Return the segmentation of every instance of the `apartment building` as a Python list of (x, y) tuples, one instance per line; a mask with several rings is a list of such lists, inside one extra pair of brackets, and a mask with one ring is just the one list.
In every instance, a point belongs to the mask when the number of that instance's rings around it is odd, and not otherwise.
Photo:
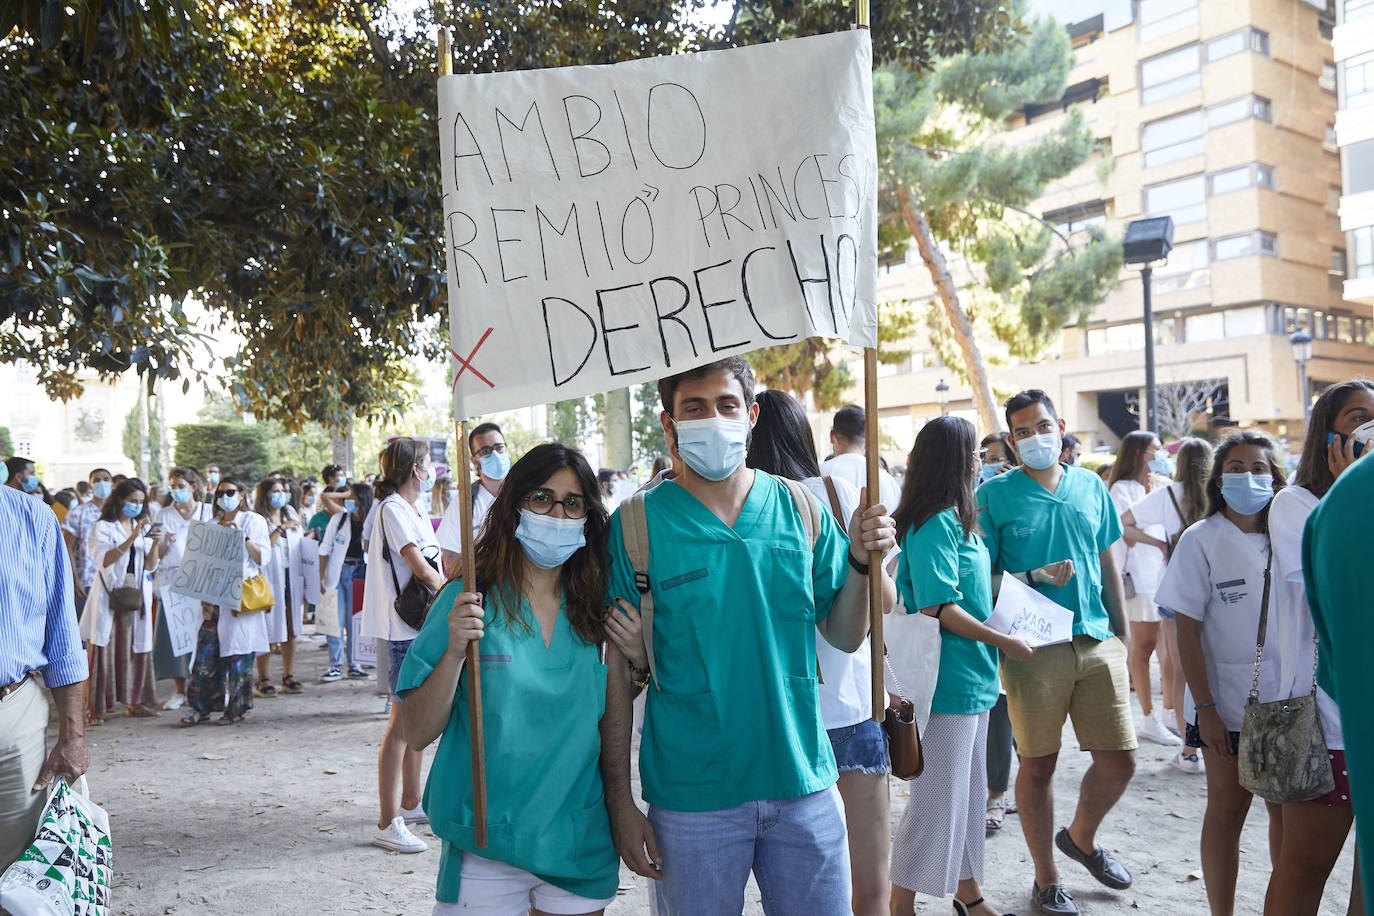
[[(1202, 390), (1205, 414), (1196, 425), (1250, 425), (1297, 444), (1303, 430), (1304, 403), (1327, 384), (1356, 375), (1374, 375), (1374, 275), (1370, 234), (1374, 219), (1374, 106), (1359, 112), (1354, 87), (1374, 98), (1374, 0), (1344, 0), (1346, 20), (1333, 53), (1334, 10), (1302, 0), (1147, 0), (1081, 1), (1053, 5), (1070, 34), (1077, 58), (1062, 101), (1023, 110), (1001, 142), (1016, 144), (1050, 131), (1077, 104), (1098, 141), (1100, 153), (1047, 190), (1037, 209), (1065, 232), (1101, 224), (1119, 238), (1129, 220), (1169, 214), (1175, 223), (1174, 248), (1165, 265), (1155, 267), (1152, 284), (1157, 381), (1160, 388)], [(1037, 386), (1051, 393), (1070, 427), (1089, 447), (1112, 448), (1135, 427), (1144, 379), (1142, 293), (1140, 272), (1130, 267), (1085, 327), (1069, 327), (1039, 362), (990, 366), (996, 394)], [(926, 338), (918, 338), (910, 361), (882, 372), (879, 412), (885, 438), (905, 449), (925, 420), (946, 411), (978, 421), (967, 389), (939, 360)], [(934, 294), (929, 276), (914, 251), (905, 263), (885, 266), (879, 279), (879, 301), (922, 301)], [(1289, 337), (1300, 328), (1314, 336), (1304, 393)], [(1346, 161), (1347, 193), (1342, 197), (1340, 139)], [(1115, 164), (1103, 181), (1100, 166), (1108, 155)], [(1337, 82), (1344, 84), (1338, 116)]]

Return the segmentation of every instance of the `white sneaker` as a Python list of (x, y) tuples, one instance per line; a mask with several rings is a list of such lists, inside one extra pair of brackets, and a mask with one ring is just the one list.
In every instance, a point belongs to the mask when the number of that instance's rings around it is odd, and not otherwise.
[(186, 703), (186, 696), (182, 693), (177, 693), (170, 698), (162, 707), (167, 710), (175, 710), (180, 708)]
[(399, 808), (400, 813), (404, 821), (407, 825), (414, 824), (429, 824), (430, 820), (421, 805), (417, 805), (414, 809), (408, 809), (403, 806)]
[(1179, 737), (1182, 737), (1177, 724), (1177, 718), (1173, 709), (1166, 709), (1162, 711), (1156, 711), (1156, 715), (1160, 716), (1162, 722), (1167, 730), (1172, 734)]
[(1199, 775), (1205, 772), (1204, 764), (1198, 752), (1186, 753), (1184, 752), (1191, 749), (1183, 748), (1170, 761), (1170, 765), (1183, 773), (1193, 775)]
[(1170, 732), (1160, 718), (1156, 710), (1151, 715), (1144, 717), (1141, 725), (1137, 730), (1138, 737), (1157, 744), (1168, 746), (1180, 746), (1183, 742), (1179, 737)]
[(396, 816), (386, 829), (378, 829), (374, 834), (372, 845), (388, 850), (403, 853), (420, 853), (425, 851), (429, 848), (427, 843), (413, 835), (407, 828), (403, 816)]

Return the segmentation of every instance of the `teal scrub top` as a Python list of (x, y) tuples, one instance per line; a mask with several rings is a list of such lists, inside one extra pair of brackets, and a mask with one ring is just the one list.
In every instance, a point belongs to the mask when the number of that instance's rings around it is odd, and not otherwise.
[(310, 530), (315, 530), (318, 534), (319, 538), (323, 538), (330, 521), (330, 515), (325, 510), (321, 510), (314, 513), (311, 517), (307, 525)]
[[(848, 574), (848, 538), (828, 512), (820, 512), (820, 529), (814, 550), (810, 550), (793, 498), (782, 482), (758, 470), (735, 526), (728, 526), (677, 483), (666, 481), (646, 494), (645, 505), (650, 543), (648, 571), (655, 602), (653, 634), (657, 676), (648, 688), (639, 764), (644, 799), (654, 806), (687, 813), (723, 809), (753, 801), (800, 797), (829, 787), (838, 779), (833, 753), (819, 713), (816, 672), (816, 623), (825, 619)], [(611, 524), (611, 594), (638, 606), (639, 596), (617, 518)]]
[[(600, 747), (599, 723), (605, 707), (606, 671), (598, 647), (578, 639), (562, 606), (547, 648), (537, 620), (522, 595), (517, 609), (529, 632), (505, 614), (504, 587), (486, 595), (487, 625), (480, 647), (487, 786), (488, 846), (477, 851), (475, 841), (466, 675), (460, 679), (449, 723), (440, 740), (425, 787), (423, 804), (434, 832), (444, 841), (436, 894), (438, 902), (457, 903), (463, 850), (518, 867), (561, 889), (590, 899), (614, 898), (618, 885), (619, 859), (613, 845), (599, 765)], [(400, 696), (422, 684), (442, 657), (449, 643), (448, 612), (463, 586), (456, 579), (439, 592), (401, 667), (398, 683)]]
[[(906, 533), (898, 559), (897, 586), (908, 613), (919, 613), (922, 608), (953, 603), (981, 622), (993, 613), (989, 552), (976, 531), (966, 537), (955, 509), (947, 508)], [(998, 650), (992, 646), (942, 629), (939, 670), (930, 712), (938, 714), (961, 715), (978, 714), (993, 708), (999, 695)]]
[[(1364, 850), (1374, 849), (1374, 733), (1369, 726), (1369, 698), (1374, 692), (1374, 678), (1369, 661), (1369, 649), (1374, 643), (1374, 615), (1370, 615), (1369, 537), (1370, 511), (1374, 504), (1374, 459), (1366, 455), (1344, 471), (1309, 516), (1304, 532), (1303, 565), (1307, 596), (1318, 639), (1318, 682), (1340, 705), (1347, 766), (1359, 843)], [(1366, 900), (1374, 893), (1374, 855), (1360, 856)]]
[(1067, 559), (1073, 560), (1075, 574), (1063, 588), (1041, 583), (1034, 586), (1047, 597), (1074, 613), (1073, 633), (1102, 641), (1114, 636), (1103, 600), (1100, 554), (1122, 536), (1120, 518), (1105, 486), (1093, 470), (1062, 464), (1064, 472), (1056, 492), (1050, 493), (1019, 467), (983, 483), (976, 491), (984, 540), (996, 571), (1022, 573)]

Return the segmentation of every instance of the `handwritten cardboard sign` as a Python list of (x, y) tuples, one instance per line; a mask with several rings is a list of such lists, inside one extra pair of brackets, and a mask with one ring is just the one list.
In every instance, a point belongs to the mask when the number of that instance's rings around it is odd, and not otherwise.
[(319, 605), (321, 600), (320, 558), (318, 551), (318, 542), (312, 539), (302, 539), (300, 549), (300, 562), (304, 583), (304, 601), (313, 605)]
[(191, 654), (195, 649), (197, 638), (197, 632), (202, 623), (201, 603), (199, 599), (175, 592), (165, 585), (159, 590), (160, 602), (160, 612), (164, 615), (170, 639), (173, 656), (179, 657)]
[(186, 531), (183, 559), (169, 588), (172, 592), (225, 608), (237, 609), (241, 604), (245, 545), (243, 532), (238, 527), (192, 521)]
[(858, 30), (730, 50), (677, 55), (606, 65), (443, 77), (439, 83), (441, 158), (457, 414), (468, 416), (574, 397), (648, 381), (731, 355), (817, 336), (843, 339), (856, 346), (876, 346), (876, 165), (869, 35)]
[(989, 628), (1024, 639), (1034, 648), (1068, 642), (1072, 640), (1073, 612), (1054, 602), (1022, 581), (1015, 574), (1007, 573), (1002, 576), (1000, 590), (993, 613), (985, 622)]

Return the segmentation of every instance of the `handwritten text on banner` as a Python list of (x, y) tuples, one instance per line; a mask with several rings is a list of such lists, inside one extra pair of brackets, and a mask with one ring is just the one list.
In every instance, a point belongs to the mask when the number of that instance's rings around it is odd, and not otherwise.
[(723, 51), (676, 55), (610, 65), (446, 77), (440, 80), (440, 128), (456, 409), (462, 417), (569, 398), (660, 378), (716, 359), (815, 336), (843, 339), (856, 346), (876, 346), (876, 162), (868, 32), (852, 31)]

